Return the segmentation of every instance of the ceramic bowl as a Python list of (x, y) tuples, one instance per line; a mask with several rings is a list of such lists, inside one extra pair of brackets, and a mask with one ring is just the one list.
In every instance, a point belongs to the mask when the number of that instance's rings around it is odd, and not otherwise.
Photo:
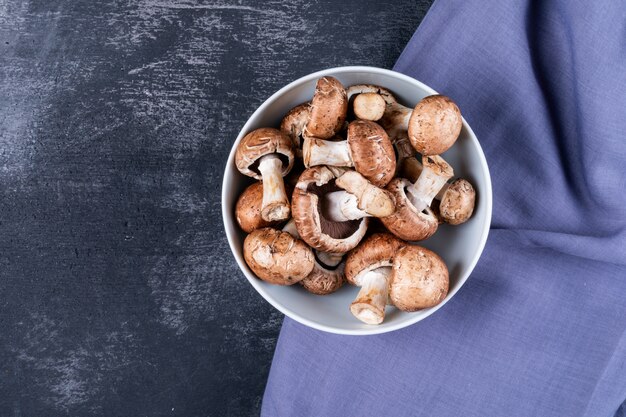
[[(259, 127), (278, 127), (283, 116), (293, 107), (312, 98), (317, 78), (325, 76), (334, 76), (345, 86), (364, 83), (380, 85), (390, 90), (402, 104), (412, 107), (425, 96), (436, 94), (435, 90), (412, 78), (390, 70), (361, 66), (353, 66), (328, 69), (307, 75), (287, 85), (268, 98), (250, 117), (234, 142), (225, 167), (222, 189), (222, 213), (225, 230), (232, 253), (244, 276), (260, 295), (281, 312), (304, 325), (320, 330), (334, 333), (352, 335), (368, 335), (394, 331), (419, 322), (434, 313), (455, 296), (472, 272), (483, 250), (489, 232), (492, 208), (492, 187), (487, 162), (477, 138), (465, 120), (459, 139), (452, 148), (441, 156), (454, 167), (455, 177), (464, 177), (473, 184), (477, 192), (477, 199), (474, 214), (469, 221), (459, 226), (441, 225), (434, 236), (418, 243), (438, 253), (448, 266), (450, 277), (450, 290), (444, 301), (435, 307), (412, 313), (402, 312), (391, 306), (387, 307), (385, 321), (379, 325), (366, 325), (352, 316), (349, 307), (358, 292), (358, 288), (346, 285), (333, 295), (319, 296), (309, 293), (301, 285), (287, 286), (272, 285), (258, 279), (245, 263), (243, 255), (243, 242), (246, 235), (238, 226), (233, 212), (239, 195), (253, 180), (239, 173), (234, 163), (235, 149), (245, 134)], [(239, 279), (239, 277), (227, 277), (227, 279)]]

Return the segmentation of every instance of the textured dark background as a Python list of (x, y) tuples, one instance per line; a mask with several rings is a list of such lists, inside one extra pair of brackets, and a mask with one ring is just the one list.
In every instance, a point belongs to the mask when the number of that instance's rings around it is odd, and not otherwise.
[(114, 0), (105, 2), (65, 0), (0, 0), (0, 416), (248, 416), (257, 414), (282, 316), (257, 295), (236, 267), (222, 230), (219, 193), (223, 166), (234, 137), (253, 110), (278, 88), (305, 74), (327, 67), (360, 64), (390, 68), (429, 7), (430, 1), (403, 0), (385, 4), (377, 1), (272, 1)]

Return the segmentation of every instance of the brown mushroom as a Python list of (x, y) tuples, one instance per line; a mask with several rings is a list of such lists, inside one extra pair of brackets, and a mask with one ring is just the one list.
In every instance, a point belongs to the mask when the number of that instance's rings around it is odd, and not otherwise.
[(373, 234), (347, 255), (345, 271), (346, 279), (353, 285), (361, 287), (356, 299), (352, 302), (350, 309), (353, 315), (360, 320), (368, 324), (380, 324), (384, 319), (386, 306), (388, 298), (388, 277), (390, 276), (392, 263), (396, 254), (406, 243), (387, 233)]
[(342, 167), (352, 167), (376, 186), (383, 187), (392, 179), (395, 172), (396, 160), (393, 146), (386, 132), (381, 126), (374, 122), (363, 120), (357, 120), (349, 123), (346, 141), (328, 141), (315, 138), (305, 137), (303, 148), (303, 159), (306, 167), (322, 165)]
[(405, 179), (396, 178), (387, 188), (393, 195), (396, 208), (396, 213), (381, 219), (386, 228), (400, 238), (413, 241), (426, 239), (437, 231), (438, 221), (430, 206), (434, 198), (449, 178), (453, 176), (453, 171), (451, 166), (439, 156), (422, 157), (423, 169), (416, 182), (412, 183)]
[(458, 225), (464, 223), (472, 216), (475, 205), (475, 198), (476, 194), (474, 189), (470, 182), (465, 179), (459, 178), (443, 187), (444, 192), (440, 199), (439, 212), (444, 221), (453, 225)]
[(310, 112), (310, 102), (305, 102), (291, 109), (284, 117), (281, 122), (280, 130), (286, 134), (291, 138), (295, 152), (298, 157), (302, 157), (302, 145), (304, 130), (308, 120)]
[[(458, 225), (467, 221), (472, 215), (475, 207), (476, 193), (474, 188), (468, 180), (462, 178), (458, 178), (451, 182), (447, 182), (440, 190), (435, 197), (439, 201), (439, 205), (435, 207), (442, 221), (454, 225)], [(422, 165), (415, 157), (404, 159), (400, 175), (410, 181), (416, 181), (420, 176), (422, 169)]]
[(278, 222), (269, 222), (264, 220), (261, 215), (261, 211), (263, 195), (263, 187), (261, 182), (256, 182), (247, 187), (237, 200), (235, 211), (236, 219), (242, 230), (248, 233), (260, 228), (274, 225)]
[(461, 112), (455, 103), (448, 97), (441, 95), (433, 95), (424, 98), (415, 107), (411, 115), (408, 125), (408, 135), (412, 145), (418, 152), (425, 156), (442, 154), (452, 146), (458, 138), (462, 128), (462, 123)]
[(447, 267), (441, 258), (435, 253), (423, 247), (407, 245), (399, 250), (395, 255), (389, 279), (389, 297), (392, 304), (402, 311), (412, 312), (437, 305), (446, 297), (449, 289), (449, 276)]
[(335, 184), (346, 191), (336, 191), (325, 194), (323, 205), (323, 214), (329, 220), (339, 222), (359, 219), (365, 217), (383, 217), (391, 215), (395, 210), (395, 208), (392, 197), (388, 191), (375, 186), (356, 171), (347, 170), (336, 179)]
[[(315, 265), (310, 274), (298, 282), (308, 291), (317, 295), (327, 295), (336, 291), (343, 286), (344, 281), (344, 271), (343, 254), (333, 254), (314, 250), (315, 260)], [(290, 234), (296, 239), (300, 239), (294, 220), (292, 219), (284, 226), (282, 230)]]
[(235, 160), (237, 168), (243, 174), (263, 181), (263, 200), (261, 212), (262, 218), (267, 221), (278, 221), (288, 219), (290, 212), (289, 202), (284, 187), (283, 177), (288, 174), (294, 164), (294, 153), (290, 138), (279, 130), (271, 128), (261, 128), (248, 133), (241, 141), (236, 151)]
[(333, 253), (344, 253), (357, 246), (365, 234), (368, 224), (368, 218), (338, 222), (331, 221), (324, 216), (323, 197), (327, 193), (341, 190), (335, 183), (337, 177), (341, 175), (343, 171), (322, 166), (317, 166), (305, 170), (301, 175), (292, 195), (292, 214), (299, 234), (306, 243), (313, 248), (321, 251)]
[(310, 110), (307, 122), (304, 131), (304, 136), (308, 136), (323, 139), (328, 139), (332, 137), (342, 128), (347, 115), (348, 102), (344, 86), (334, 77), (327, 76), (319, 79), (316, 84), (315, 92), (310, 105)]
[(391, 215), (380, 219), (386, 229), (398, 237), (408, 241), (417, 241), (426, 239), (430, 237), (436, 232), (439, 222), (437, 217), (431, 208), (427, 207), (422, 210), (417, 210), (407, 195), (406, 189), (412, 185), (409, 181), (403, 178), (396, 178), (389, 183), (386, 189), (392, 194), (396, 211)]
[(303, 242), (293, 237), (289, 233), (269, 228), (262, 228), (253, 231), (244, 239), (244, 259), (253, 272), (261, 279), (272, 284), (283, 285), (291, 285), (296, 283), (308, 276), (314, 268), (314, 258), (312, 250)]
[(334, 266), (326, 265), (316, 262), (313, 270), (307, 277), (300, 281), (300, 284), (309, 292), (318, 295), (328, 295), (337, 291), (343, 286), (345, 281), (344, 276), (344, 262)]

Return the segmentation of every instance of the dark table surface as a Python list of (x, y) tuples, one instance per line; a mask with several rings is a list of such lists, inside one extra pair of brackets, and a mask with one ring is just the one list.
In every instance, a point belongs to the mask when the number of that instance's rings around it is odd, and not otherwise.
[(307, 73), (333, 66), (362, 64), (390, 68), (431, 4), (429, 0), (384, 3), (376, 1), (277, 1), (113, 0), (104, 2), (65, 0), (0, 0), (0, 416), (209, 416), (250, 416), (258, 412), (282, 316), (254, 292), (238, 269), (228, 249), (221, 222), (219, 193), (225, 160), (238, 131), (255, 108), (281, 86)]

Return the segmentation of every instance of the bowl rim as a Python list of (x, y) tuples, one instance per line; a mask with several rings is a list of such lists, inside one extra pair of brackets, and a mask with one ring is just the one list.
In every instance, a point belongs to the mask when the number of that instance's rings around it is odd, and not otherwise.
[(313, 321), (285, 307), (269, 293), (265, 289), (259, 279), (248, 271), (242, 256), (235, 250), (236, 244), (234, 236), (230, 233), (227, 218), (234, 222), (234, 215), (230, 212), (232, 208), (226, 207), (227, 189), (226, 184), (229, 168), (234, 162), (236, 146), (248, 131), (252, 121), (276, 100), (286, 92), (300, 85), (324, 76), (331, 76), (344, 73), (359, 72), (393, 77), (414, 85), (432, 94), (438, 94), (435, 90), (423, 83), (407, 75), (391, 70), (369, 66), (342, 66), (317, 71), (299, 78), (282, 87), (268, 98), (250, 115), (233, 143), (224, 169), (221, 194), (222, 218), (224, 227), (231, 252), (242, 272), (248, 281), (261, 296), (275, 308), (288, 317), (306, 326), (319, 330), (336, 334), (362, 336), (379, 334), (396, 331), (414, 324), (432, 315), (446, 304), (456, 294), (469, 278), (484, 250), (491, 226), (493, 197), (491, 177), (486, 158), (478, 139), (466, 120), (462, 118), (463, 126), (468, 133), (470, 139), (476, 147), (485, 181), (487, 190), (481, 190), (481, 197), (486, 205), (486, 219), (481, 234), (477, 250), (465, 273), (459, 277), (459, 285), (450, 291), (442, 302), (421, 315), (415, 315), (415, 318), (385, 327), (374, 326), (362, 329), (346, 329), (330, 326)]

